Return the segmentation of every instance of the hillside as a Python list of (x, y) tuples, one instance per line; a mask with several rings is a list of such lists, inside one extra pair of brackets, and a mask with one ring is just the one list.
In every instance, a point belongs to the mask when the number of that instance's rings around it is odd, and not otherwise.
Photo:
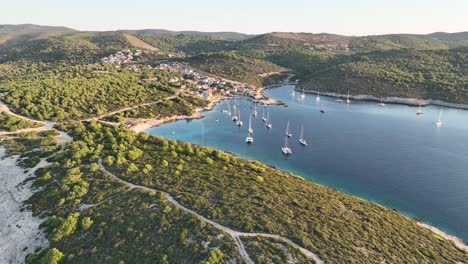
[(0, 25), (0, 45), (11, 45), (21, 40), (30, 40), (47, 38), (55, 36), (59, 36), (70, 33), (77, 32), (73, 29), (62, 27), (42, 26), (38, 25), (28, 24), (24, 24), (20, 25)]
[(401, 51), (377, 52), (350, 57), (345, 60), (335, 59), (336, 63), (317, 71), (304, 76), (304, 81), (299, 85), (306, 89), (346, 93), (347, 89), (352, 94), (364, 94), (376, 96), (394, 96), (427, 99), (437, 99), (449, 102), (468, 104), (468, 49), (461, 49), (433, 51)]
[(263, 79), (260, 75), (273, 72), (283, 72), (288, 70), (267, 61), (249, 58), (233, 53), (214, 53), (212, 54), (203, 54), (191, 57), (184, 60), (194, 67), (205, 72), (215, 75), (255, 85), (255, 86), (260, 87), (263, 83)]
[(169, 37), (174, 37), (180, 35), (185, 35), (193, 37), (208, 37), (214, 40), (243, 40), (251, 37), (255, 35), (252, 35), (235, 32), (212, 32), (190, 31), (173, 31), (161, 29), (144, 29), (140, 30), (119, 30), (121, 31), (143, 36)]
[(159, 51), (159, 49), (152, 46), (138, 38), (137, 37), (130, 34), (124, 33), (123, 35), (125, 38), (129, 43), (131, 45), (136, 48), (139, 48), (145, 50), (155, 51)]

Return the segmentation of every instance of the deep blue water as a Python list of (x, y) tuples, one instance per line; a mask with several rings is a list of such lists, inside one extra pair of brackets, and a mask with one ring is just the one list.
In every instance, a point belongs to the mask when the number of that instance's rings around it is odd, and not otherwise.
[[(321, 114), (314, 95), (306, 95), (304, 102), (298, 102), (290, 96), (292, 86), (286, 85), (266, 91), (268, 95), (285, 103), (289, 106), (272, 106), (268, 107), (273, 128), (268, 131), (261, 119), (262, 107), (258, 107), (258, 116), (252, 120), (254, 132), (254, 145), (245, 144), (249, 116), (253, 104), (249, 100), (237, 99), (244, 125), (239, 129), (221, 110), (226, 109), (226, 103), (218, 104), (213, 111), (207, 112), (204, 119), (188, 121), (183, 120), (148, 129), (147, 132), (170, 138), (204, 145), (228, 151), (243, 157), (260, 161), (276, 167), (302, 176), (307, 179), (389, 207), (421, 220), (468, 241), (468, 111), (444, 108), (443, 117), (443, 125), (440, 129), (436, 125), (440, 107), (425, 107), (423, 116), (415, 115), (417, 108), (399, 105), (378, 106), (377, 103), (352, 101), (350, 105), (335, 102), (334, 98), (321, 97), (320, 105), (324, 105), (327, 110), (327, 114)], [(286, 157), (281, 153), (287, 119), (294, 136), (288, 141), (294, 155)], [(305, 136), (309, 145), (305, 147), (297, 142), (302, 122), (304, 126)]]

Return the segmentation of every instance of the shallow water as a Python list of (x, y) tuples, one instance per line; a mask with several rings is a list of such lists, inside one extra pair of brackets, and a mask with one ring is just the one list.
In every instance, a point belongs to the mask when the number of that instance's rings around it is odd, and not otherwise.
[[(267, 129), (261, 119), (263, 107), (257, 107), (258, 116), (252, 119), (255, 141), (253, 145), (245, 145), (249, 117), (253, 104), (248, 100), (237, 99), (244, 125), (240, 128), (220, 111), (227, 108), (227, 103), (218, 104), (213, 111), (205, 112), (206, 118), (198, 120), (186, 121), (182, 120), (146, 130), (147, 132), (178, 140), (187, 141), (229, 151), (249, 159), (255, 159), (287, 171), (295, 173), (315, 182), (382, 204), (428, 223), (468, 241), (468, 111), (444, 108), (442, 118), (444, 123), (441, 129), (435, 126), (440, 111), (439, 107), (425, 107), (423, 116), (416, 116), (416, 108), (400, 105), (388, 105), (381, 107), (377, 103), (352, 101), (350, 105), (335, 102), (334, 98), (321, 97), (320, 103), (316, 102), (315, 95), (307, 95), (302, 103), (289, 96), (293, 86), (286, 85), (266, 91), (268, 95), (286, 103), (288, 107), (272, 106), (268, 108), (273, 129)], [(285, 138), (284, 132), (288, 119), (293, 136), (288, 142), (294, 154), (285, 158), (281, 151)], [(309, 145), (305, 147), (300, 145), (298, 141), (301, 124), (304, 124), (304, 133)], [(318, 109), (323, 105), (327, 110), (327, 114), (321, 114)]]

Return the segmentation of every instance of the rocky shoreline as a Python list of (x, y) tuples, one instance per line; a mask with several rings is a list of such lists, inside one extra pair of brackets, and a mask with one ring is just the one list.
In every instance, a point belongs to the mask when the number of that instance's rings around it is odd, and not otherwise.
[[(384, 97), (380, 98), (375, 96), (369, 95), (350, 95), (350, 99), (361, 101), (381, 102), (381, 99), (384, 103), (393, 104), (398, 104), (410, 106), (419, 106), (420, 103), (422, 107), (423, 106), (427, 106), (431, 105), (452, 108), (468, 110), (468, 104), (461, 104), (445, 102), (440, 100), (426, 99), (409, 98), (397, 97)], [(340, 96), (342, 98), (346, 98), (348, 94), (343, 94), (324, 92), (320, 92), (320, 95), (325, 96), (332, 97), (336, 97)], [(303, 93), (312, 94), (317, 94), (319, 91), (312, 90), (308, 90)], [(295, 90), (299, 92), (303, 92), (296, 87)]]

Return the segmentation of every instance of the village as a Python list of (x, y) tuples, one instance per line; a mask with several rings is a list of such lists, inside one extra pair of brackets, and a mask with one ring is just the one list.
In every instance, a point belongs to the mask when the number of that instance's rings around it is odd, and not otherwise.
[[(239, 95), (248, 96), (259, 100), (263, 97), (260, 89), (253, 85), (216, 76), (198, 71), (192, 68), (188, 63), (182, 62), (168, 62), (166, 61), (157, 63), (153, 66), (149, 65), (147, 60), (142, 60), (143, 51), (139, 50), (132, 51), (130, 50), (122, 50), (101, 59), (102, 64), (109, 64), (119, 68), (125, 68), (131, 71), (136, 72), (154, 70), (162, 70), (177, 74), (169, 79), (169, 83), (176, 87), (184, 89), (187, 94), (200, 97), (204, 99), (210, 99), (222, 97), (239, 96)], [(146, 81), (156, 82), (158, 78), (153, 78), (149, 80), (140, 79), (138, 82), (140, 84)]]

